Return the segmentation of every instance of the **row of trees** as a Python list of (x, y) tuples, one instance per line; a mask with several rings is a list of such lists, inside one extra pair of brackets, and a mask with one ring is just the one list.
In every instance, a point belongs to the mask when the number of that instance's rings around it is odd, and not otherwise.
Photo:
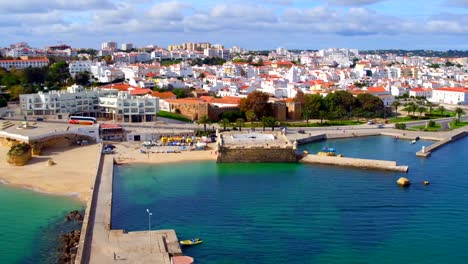
[(309, 94), (305, 95), (301, 92), (298, 92), (294, 101), (302, 103), (302, 108), (303, 116), (308, 125), (308, 120), (312, 118), (321, 120), (321, 122), (325, 119), (331, 120), (344, 119), (348, 119), (352, 117), (361, 118), (359, 117), (369, 118), (382, 117), (388, 111), (385, 107), (381, 99), (371, 94), (360, 94), (355, 97), (352, 94), (345, 91), (339, 91), (327, 94), (327, 96), (323, 97), (318, 94)]
[(71, 78), (69, 71), (68, 64), (64, 61), (60, 61), (45, 67), (30, 67), (23, 69), (11, 69), (10, 72), (0, 67), (0, 85), (5, 86), (10, 92), (10, 100), (18, 100), (19, 94), (28, 93), (34, 93), (38, 91), (42, 91), (44, 87), (48, 87), (50, 89), (58, 89), (68, 84), (75, 83), (75, 80)]

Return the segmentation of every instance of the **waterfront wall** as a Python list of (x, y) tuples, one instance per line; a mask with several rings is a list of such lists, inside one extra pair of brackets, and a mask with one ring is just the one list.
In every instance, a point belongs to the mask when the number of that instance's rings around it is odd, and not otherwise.
[(99, 185), (101, 180), (102, 164), (103, 166), (102, 149), (103, 146), (101, 142), (98, 151), (99, 151), (97, 161), (96, 160), (97, 167), (93, 186), (91, 198), (87, 202), (84, 216), (82, 224), (80, 239), (78, 247), (77, 254), (75, 260), (75, 264), (84, 264), (89, 262), (89, 254), (91, 246), (91, 239), (93, 227), (92, 228), (93, 221), (94, 223), (95, 212), (90, 209), (96, 209), (97, 198), (99, 191)]
[(295, 150), (291, 147), (282, 148), (273, 146), (260, 148), (255, 148), (243, 147), (237, 146), (239, 147), (220, 147), (218, 150), (217, 162), (222, 163), (234, 163), (238, 162), (245, 163), (250, 162), (254, 163), (267, 162), (297, 162)]
[(321, 156), (315, 155), (308, 155), (304, 157), (299, 161), (306, 163), (310, 163), (342, 166), (362, 168), (365, 169), (370, 169), (385, 170), (403, 172), (408, 172), (408, 166), (397, 166), (397, 162), (393, 161), (378, 160), (364, 159), (351, 158), (339, 157)]

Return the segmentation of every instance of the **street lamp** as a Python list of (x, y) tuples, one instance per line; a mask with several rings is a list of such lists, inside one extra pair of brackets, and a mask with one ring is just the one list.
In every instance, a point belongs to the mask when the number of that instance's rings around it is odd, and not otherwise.
[(148, 230), (149, 240), (150, 250), (152, 254), (151, 236), (151, 218), (152, 214), (149, 209), (146, 209), (148, 216)]

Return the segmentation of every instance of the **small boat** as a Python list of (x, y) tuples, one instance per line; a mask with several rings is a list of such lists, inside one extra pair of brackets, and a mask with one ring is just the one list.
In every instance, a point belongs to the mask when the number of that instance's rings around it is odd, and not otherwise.
[(194, 239), (186, 240), (181, 240), (180, 243), (181, 245), (190, 246), (200, 244), (204, 241), (199, 238), (192, 238)]
[(334, 148), (323, 147), (322, 150), (326, 152), (334, 152), (337, 150)]
[(414, 144), (416, 143), (416, 140), (413, 140), (409, 143)]

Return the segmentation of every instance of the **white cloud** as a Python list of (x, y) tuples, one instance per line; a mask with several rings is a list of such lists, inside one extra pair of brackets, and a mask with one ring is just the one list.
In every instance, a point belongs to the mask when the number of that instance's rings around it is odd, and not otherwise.
[(185, 16), (183, 12), (187, 9), (191, 9), (191, 5), (183, 3), (177, 2), (162, 2), (164, 3), (159, 3), (153, 6), (148, 13), (151, 17), (164, 20), (179, 21), (183, 20)]
[(345, 6), (361, 6), (373, 4), (380, 2), (387, 1), (385, 0), (328, 0), (329, 3), (332, 4), (340, 5)]
[(115, 8), (115, 5), (107, 0), (81, 0), (77, 1), (61, 0), (50, 0), (46, 1), (42, 0), (18, 0), (14, 1), (0, 1), (0, 13), (37, 13), (50, 12), (56, 10), (84, 11), (100, 9), (108, 9)]

